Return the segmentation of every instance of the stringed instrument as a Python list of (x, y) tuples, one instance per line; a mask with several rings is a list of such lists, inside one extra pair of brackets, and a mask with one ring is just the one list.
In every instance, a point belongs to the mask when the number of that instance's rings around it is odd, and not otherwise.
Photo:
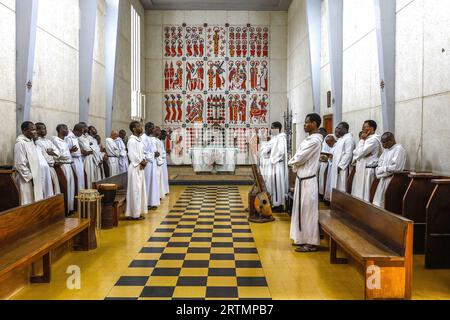
[(249, 195), (249, 201), (250, 221), (255, 222), (263, 223), (265, 222), (274, 221), (272, 213), (271, 198), (267, 191), (265, 183), (257, 165), (253, 163), (252, 168), (253, 175), (256, 183), (252, 191)]

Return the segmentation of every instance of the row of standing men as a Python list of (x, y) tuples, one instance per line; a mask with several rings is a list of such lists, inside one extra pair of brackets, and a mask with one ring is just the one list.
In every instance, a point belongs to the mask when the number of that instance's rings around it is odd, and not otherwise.
[[(374, 120), (364, 121), (358, 145), (355, 147), (353, 136), (349, 131), (349, 125), (344, 121), (336, 127), (334, 135), (327, 135), (321, 127), (321, 117), (316, 114), (309, 114), (305, 120), (304, 129), (308, 135), (297, 148), (296, 154), (288, 161), (287, 154), (286, 137), (279, 122), (273, 123), (271, 129), (271, 140), (263, 142), (260, 150), (259, 165), (274, 207), (283, 207), (287, 198), (289, 176), (287, 167), (291, 167), (296, 176), (290, 235), (297, 252), (315, 252), (320, 242), (318, 220), (319, 194), (324, 195), (325, 200), (331, 201), (331, 190), (336, 189), (345, 192), (351, 165), (355, 166), (355, 174), (352, 187), (352, 195), (366, 201), (370, 201), (370, 190), (375, 177), (380, 179), (373, 201), (374, 205), (384, 207), (384, 196), (394, 172), (403, 171), (406, 161), (406, 151), (401, 145), (397, 143), (393, 134), (388, 131), (381, 136), (376, 133), (377, 125)], [(324, 174), (328, 167), (328, 177), (324, 180)]]
[[(110, 137), (106, 139), (104, 148), (102, 147), (100, 138), (95, 127), (82, 122), (75, 125), (73, 130), (69, 130), (67, 125), (63, 124), (58, 125), (56, 129), (57, 135), (51, 138), (47, 138), (47, 129), (44, 123), (34, 123), (27, 121), (21, 125), (22, 134), (18, 136), (14, 150), (14, 167), (17, 173), (16, 180), (20, 192), (21, 206), (50, 197), (61, 192), (55, 166), (60, 166), (67, 181), (68, 211), (74, 211), (75, 190), (90, 189), (93, 183), (106, 178), (103, 163), (107, 161), (110, 177), (129, 171), (130, 166), (126, 144), (128, 141), (125, 130), (113, 131)], [(156, 169), (152, 171), (148, 170), (148, 187), (149, 201), (148, 206), (155, 208), (160, 204), (160, 199), (169, 193), (168, 178), (166, 155), (163, 142), (159, 139), (166, 139), (158, 128), (153, 128), (156, 134), (150, 138), (145, 156), (151, 161), (155, 161)]]

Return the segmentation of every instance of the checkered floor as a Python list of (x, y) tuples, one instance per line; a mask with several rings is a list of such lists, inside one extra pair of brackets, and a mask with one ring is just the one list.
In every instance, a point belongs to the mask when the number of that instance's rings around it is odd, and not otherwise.
[(262, 267), (237, 186), (205, 186), (203, 187), (188, 187), (170, 212), (130, 265), (126, 272), (122, 275), (108, 295), (106, 299), (256, 299), (270, 299), (270, 294)]

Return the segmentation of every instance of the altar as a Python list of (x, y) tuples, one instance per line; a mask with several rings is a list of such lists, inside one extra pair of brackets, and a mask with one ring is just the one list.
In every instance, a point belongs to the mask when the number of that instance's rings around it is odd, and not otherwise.
[(213, 173), (222, 172), (234, 172), (236, 167), (238, 148), (206, 147), (200, 147), (196, 148), (190, 148), (189, 153), (194, 171), (195, 173), (204, 172), (209, 172)]

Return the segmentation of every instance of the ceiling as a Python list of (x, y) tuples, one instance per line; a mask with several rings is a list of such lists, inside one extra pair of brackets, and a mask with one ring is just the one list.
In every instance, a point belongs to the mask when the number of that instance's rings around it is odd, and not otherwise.
[(292, 0), (140, 0), (146, 10), (224, 10), (231, 11), (235, 10), (240, 11), (287, 11)]

